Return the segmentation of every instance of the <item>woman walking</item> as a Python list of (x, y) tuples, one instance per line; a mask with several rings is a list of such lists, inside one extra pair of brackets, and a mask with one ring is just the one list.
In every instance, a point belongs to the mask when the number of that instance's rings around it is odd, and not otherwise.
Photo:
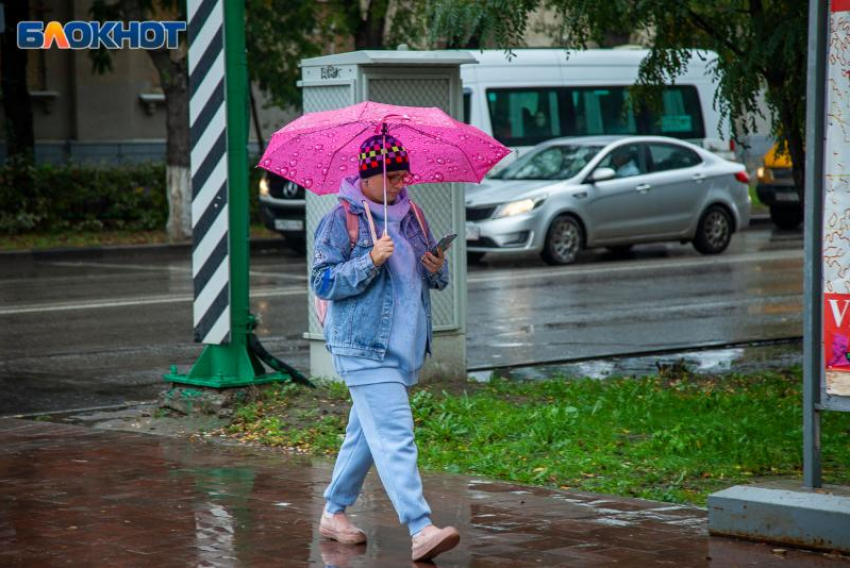
[[(324, 324), (324, 334), (336, 370), (348, 386), (353, 403), (344, 441), (335, 464), (331, 482), (324, 494), (326, 505), (319, 524), (320, 535), (348, 544), (365, 543), (367, 534), (351, 524), (344, 511), (358, 498), (365, 476), (373, 463), (401, 522), (407, 526), (412, 537), (412, 560), (428, 560), (456, 546), (460, 536), (453, 527), (439, 528), (431, 523), (431, 511), (423, 495), (413, 431), (413, 421), (407, 389), (416, 383), (432, 341), (430, 289), (443, 290), (449, 283), (444, 251), (429, 252), (436, 243), (419, 209), (409, 198), (404, 184), (410, 170), (408, 153), (397, 138), (383, 133), (364, 140), (359, 153), (359, 175), (345, 179), (340, 190), (340, 204), (324, 217), (316, 230), (311, 285), (317, 297), (330, 302)], [(384, 230), (378, 239), (374, 221)]]

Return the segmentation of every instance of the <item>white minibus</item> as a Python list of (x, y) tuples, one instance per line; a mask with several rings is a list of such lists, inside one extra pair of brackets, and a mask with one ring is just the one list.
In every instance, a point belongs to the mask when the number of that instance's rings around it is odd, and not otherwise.
[(464, 93), (464, 119), (515, 150), (501, 165), (510, 162), (527, 149), (548, 139), (566, 136), (624, 134), (669, 136), (689, 141), (728, 159), (734, 159), (734, 145), (728, 120), (722, 120), (713, 105), (718, 82), (709, 73), (717, 54), (706, 51), (693, 51), (686, 71), (663, 89), (661, 108), (650, 110), (644, 105), (631, 104), (628, 88), (637, 81), (639, 66), (649, 50), (616, 48), (572, 51), (561, 49), (516, 49), (509, 61), (504, 50), (469, 51), (479, 63), (463, 65), (461, 71)]

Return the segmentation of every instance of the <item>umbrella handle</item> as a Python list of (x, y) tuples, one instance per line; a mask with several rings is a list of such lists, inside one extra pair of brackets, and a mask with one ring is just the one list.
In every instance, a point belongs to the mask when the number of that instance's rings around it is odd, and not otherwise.
[(384, 218), (384, 236), (386, 236), (388, 232), (388, 215), (387, 211), (388, 207), (387, 202), (387, 182), (386, 159), (386, 124), (384, 122), (384, 129), (382, 143), (381, 154), (383, 166), (383, 196)]

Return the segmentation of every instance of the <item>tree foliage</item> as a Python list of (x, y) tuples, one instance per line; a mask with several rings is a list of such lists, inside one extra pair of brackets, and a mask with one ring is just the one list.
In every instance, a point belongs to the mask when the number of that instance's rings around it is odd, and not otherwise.
[(796, 0), (684, 0), (605, 0), (435, 0), (431, 6), (432, 36), (463, 40), (474, 30), (500, 47), (521, 47), (531, 12), (540, 9), (552, 10), (561, 23), (559, 37), (565, 38), (569, 47), (586, 48), (592, 43), (604, 45), (607, 34), (625, 29), (648, 38), (650, 53), (640, 67), (638, 86), (650, 87), (673, 81), (685, 71), (689, 55), (687, 49), (713, 50), (719, 56), (711, 70), (718, 82), (718, 95), (714, 103), (722, 115), (735, 121), (743, 135), (755, 129), (755, 117), (760, 114), (759, 100), (763, 91), (773, 123), (773, 133), (780, 142), (785, 142), (793, 160), (798, 189), (803, 187), (807, 33), (807, 3)]
[(245, 26), (249, 79), (268, 95), (269, 104), (281, 107), (288, 107), (300, 102), (301, 95), (296, 83), (300, 77), (298, 64), (301, 59), (321, 55), (323, 43), (330, 39), (330, 25), (321, 21), (318, 9), (319, 4), (313, 0), (247, 0)]
[(395, 48), (400, 42), (419, 47), (426, 47), (426, 4), (415, 0), (373, 0), (367, 3), (345, 0), (329, 0), (323, 3), (312, 0), (246, 0), (246, 38), (250, 76), (267, 96), (269, 104), (280, 107), (301, 107), (301, 93), (296, 83), (300, 78), (299, 63), (301, 59), (350, 50)]
[[(131, 20), (135, 17), (147, 19), (168, 19), (186, 20), (185, 1), (177, 0), (94, 0), (91, 5), (89, 13), (93, 20), (101, 22), (112, 20)], [(102, 74), (112, 71), (112, 60), (113, 52), (104, 46), (100, 46), (97, 50), (89, 51), (93, 71)], [(180, 35), (181, 46), (181, 58), (185, 56), (186, 42), (186, 35)], [(158, 51), (168, 53), (163, 49)]]

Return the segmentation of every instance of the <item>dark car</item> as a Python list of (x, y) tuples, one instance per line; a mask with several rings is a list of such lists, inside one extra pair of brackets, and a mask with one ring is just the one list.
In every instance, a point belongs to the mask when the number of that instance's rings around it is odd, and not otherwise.
[(758, 168), (757, 177), (758, 183), (756, 189), (757, 195), (760, 201), (769, 207), (771, 220), (780, 228), (793, 230), (797, 228), (803, 220), (803, 207), (794, 180), (791, 160), (787, 151), (779, 152), (778, 143), (774, 145), (765, 156), (763, 166)]
[(297, 184), (265, 170), (259, 182), (259, 205), (261, 219), (266, 227), (281, 234), (291, 249), (300, 254), (305, 254), (306, 250), (305, 215), (305, 189)]

